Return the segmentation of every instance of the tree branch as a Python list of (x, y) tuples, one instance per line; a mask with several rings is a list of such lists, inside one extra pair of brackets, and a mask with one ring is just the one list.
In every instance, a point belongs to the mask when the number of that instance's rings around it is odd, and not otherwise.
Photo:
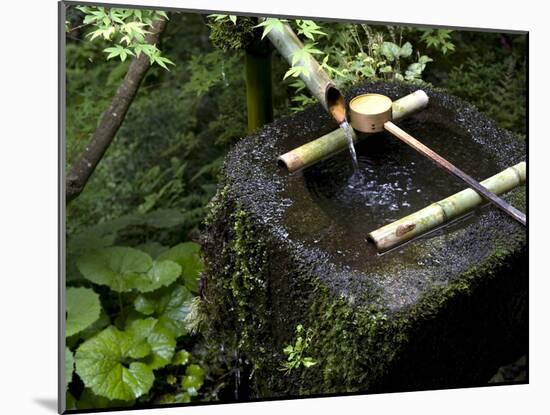
[[(151, 65), (148, 57), (142, 53), (139, 58), (134, 58), (109, 107), (103, 114), (99, 125), (82, 153), (73, 164), (66, 178), (66, 203), (70, 202), (80, 194), (117, 133), (137, 92), (142, 81)], [(154, 21), (152, 31), (146, 36), (146, 41), (151, 44), (157, 44), (166, 24), (165, 18)]]

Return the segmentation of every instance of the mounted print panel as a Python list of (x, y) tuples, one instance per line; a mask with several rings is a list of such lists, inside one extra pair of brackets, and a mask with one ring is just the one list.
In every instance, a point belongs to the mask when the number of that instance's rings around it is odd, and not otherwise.
[(527, 383), (528, 334), (527, 191), (527, 32), (337, 21), (326, 18), (244, 15), (215, 12), (71, 2), (60, 2), (62, 106), (61, 144), (64, 203), (60, 352), (65, 364), (60, 370), (60, 412), (69, 413), (407, 391)]

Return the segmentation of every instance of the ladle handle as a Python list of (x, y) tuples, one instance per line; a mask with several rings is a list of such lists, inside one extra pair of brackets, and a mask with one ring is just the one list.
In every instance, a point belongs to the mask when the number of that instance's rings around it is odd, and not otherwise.
[(420, 153), (433, 161), (440, 167), (466, 182), (469, 186), (486, 199), (508, 214), (517, 221), (526, 226), (526, 215), (506, 202), (483, 186), (481, 184), (432, 150), (390, 121), (387, 121), (384, 125), (385, 129), (399, 139)]

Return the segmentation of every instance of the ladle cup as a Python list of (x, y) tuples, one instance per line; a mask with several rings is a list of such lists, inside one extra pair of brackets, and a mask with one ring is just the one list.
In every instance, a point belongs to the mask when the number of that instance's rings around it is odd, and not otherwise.
[(474, 179), (400, 128), (392, 122), (392, 101), (389, 97), (379, 94), (364, 94), (355, 97), (350, 101), (349, 108), (350, 122), (352, 127), (359, 132), (372, 133), (387, 131), (417, 151), (424, 156), (430, 159), (440, 167), (461, 179), (482, 196), (519, 222), (526, 226), (526, 215), (490, 191)]

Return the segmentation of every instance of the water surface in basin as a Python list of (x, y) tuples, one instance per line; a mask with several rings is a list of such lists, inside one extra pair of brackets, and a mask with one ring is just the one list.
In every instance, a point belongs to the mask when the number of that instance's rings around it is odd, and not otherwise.
[[(315, 221), (311, 218), (298, 218), (299, 200), (295, 200), (293, 208), (289, 209), (286, 222), (292, 237), (297, 237), (305, 243), (314, 245), (342, 255), (343, 262), (354, 264), (354, 259), (375, 254), (374, 248), (367, 245), (367, 234), (372, 230), (403, 217), (465, 188), (465, 184), (388, 133), (379, 133), (362, 138), (356, 146), (360, 174), (355, 174), (346, 151), (304, 170), (301, 176), (292, 180), (304, 180), (304, 190), (323, 214), (324, 220)], [(402, 128), (474, 178), (480, 181), (500, 171), (495, 160), (488, 151), (465, 131), (452, 122), (453, 113), (440, 108), (434, 112), (423, 111), (410, 119), (398, 123)], [(468, 220), (457, 223), (463, 225)]]

